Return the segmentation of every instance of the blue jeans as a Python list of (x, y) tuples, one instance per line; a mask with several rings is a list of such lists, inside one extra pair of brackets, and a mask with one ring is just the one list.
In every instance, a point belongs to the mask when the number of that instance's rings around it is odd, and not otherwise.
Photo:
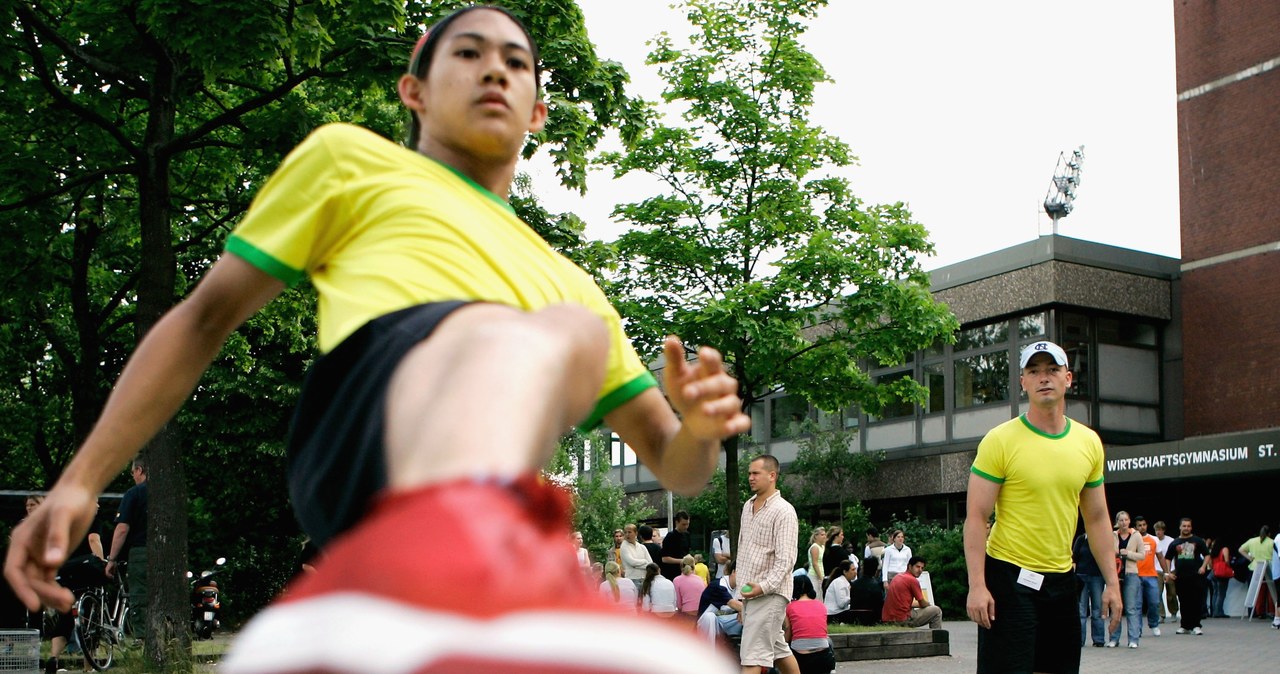
[[(1142, 591), (1142, 584), (1137, 573), (1125, 573), (1122, 582), (1122, 590), (1125, 620), (1127, 627), (1128, 643), (1138, 643), (1141, 635)], [(1111, 641), (1118, 642), (1120, 637), (1120, 625), (1111, 634)]]
[(1148, 627), (1156, 628), (1160, 625), (1161, 611), (1160, 591), (1157, 576), (1139, 576), (1141, 584), (1141, 591)]
[(1212, 602), (1212, 610), (1209, 615), (1212, 617), (1227, 617), (1224, 608), (1225, 597), (1232, 577), (1222, 578), (1213, 577), (1211, 581), (1211, 587), (1213, 591)]
[(1093, 643), (1102, 644), (1106, 641), (1105, 625), (1102, 615), (1102, 599), (1105, 583), (1103, 576), (1081, 574), (1077, 577), (1084, 583), (1079, 598), (1079, 617), (1081, 625), (1081, 646), (1084, 646), (1086, 636), (1088, 632), (1086, 628), (1086, 620), (1090, 622), (1091, 627)]

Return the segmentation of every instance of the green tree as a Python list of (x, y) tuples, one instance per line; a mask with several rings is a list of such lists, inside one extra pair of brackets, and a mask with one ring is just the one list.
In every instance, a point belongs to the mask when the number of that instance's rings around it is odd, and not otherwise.
[[(828, 80), (824, 70), (800, 42), (806, 25), (826, 3), (822, 0), (690, 0), (681, 5), (694, 29), (688, 48), (679, 48), (666, 33), (656, 38), (649, 59), (666, 82), (663, 99), (682, 124), (667, 124), (651, 109), (651, 124), (620, 151), (603, 157), (619, 177), (636, 171), (656, 176), (666, 187), (664, 193), (615, 207), (614, 215), (633, 226), (617, 240), (618, 270), (611, 289), (639, 347), (654, 355), (663, 334), (677, 332), (690, 343), (719, 347), (738, 384), (745, 411), (769, 395), (782, 390), (801, 395), (823, 410), (839, 410), (855, 402), (874, 414), (889, 400), (922, 398), (922, 386), (909, 379), (878, 385), (863, 368), (864, 364), (899, 363), (916, 350), (948, 338), (958, 325), (947, 309), (933, 300), (918, 258), (932, 251), (926, 232), (903, 204), (865, 205), (853, 194), (847, 181), (833, 171), (854, 161), (846, 145), (809, 121), (815, 85)], [(725, 495), (730, 527), (736, 535), (741, 499), (737, 483), (729, 481)], [(727, 473), (738, 473), (736, 439), (725, 442)]]
[(610, 432), (602, 429), (586, 433), (575, 433), (562, 439), (556, 453), (545, 472), (555, 481), (570, 491), (573, 496), (573, 528), (583, 534), (584, 545), (594, 561), (605, 562), (612, 558), (613, 543), (612, 532), (627, 523), (639, 522), (653, 516), (657, 511), (640, 496), (627, 497), (624, 486), (610, 477)]
[[(357, 122), (395, 139), (405, 120), (392, 87), (424, 25), (463, 3), (414, 0), (235, 2), (44, 0), (34, 3), (4, 2), (12, 11), (0, 39), (0, 154), (7, 180), (0, 184), (0, 208), (9, 222), (0, 252), (6, 264), (0, 368), (0, 408), (9, 454), (4, 476), (20, 486), (49, 485), (88, 432), (131, 347), (208, 267), (256, 189), (289, 149), (320, 123), (338, 120)], [(289, 529), (280, 474), (282, 429), (302, 372), (313, 354), (312, 293), (306, 288), (292, 291), (233, 338), (195, 395), (195, 403), (144, 450), (151, 467), (152, 596), (146, 653), (161, 668), (187, 646), (185, 582), (188, 514), (201, 526), (219, 527), (210, 547), (238, 547), (242, 564), (265, 561), (254, 549)], [(597, 59), (573, 0), (517, 0), (508, 4), (542, 44), (550, 118), (546, 131), (529, 138), (525, 155), (547, 148), (565, 185), (583, 190), (587, 157), (607, 128), (638, 119), (622, 88), (627, 76), (618, 64)], [(534, 224), (547, 223), (550, 240), (590, 256), (575, 218), (545, 213), (531, 197), (515, 204)], [(253, 578), (276, 584), (288, 567)], [(235, 471), (214, 470), (235, 455)], [(188, 483), (196, 498), (188, 508)]]
[(796, 458), (790, 465), (788, 471), (800, 485), (796, 499), (798, 503), (815, 504), (837, 502), (839, 513), (845, 513), (845, 503), (849, 496), (851, 487), (860, 480), (871, 477), (876, 472), (882, 453), (861, 453), (852, 449), (852, 444), (858, 434), (842, 430), (820, 430), (810, 423), (798, 442), (799, 450)]

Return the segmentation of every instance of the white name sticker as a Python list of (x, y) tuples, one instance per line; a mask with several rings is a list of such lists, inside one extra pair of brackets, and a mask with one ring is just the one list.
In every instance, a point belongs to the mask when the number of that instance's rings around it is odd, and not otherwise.
[(1044, 578), (1043, 574), (1024, 569), (1020, 569), (1017, 583), (1038, 591), (1041, 588)]

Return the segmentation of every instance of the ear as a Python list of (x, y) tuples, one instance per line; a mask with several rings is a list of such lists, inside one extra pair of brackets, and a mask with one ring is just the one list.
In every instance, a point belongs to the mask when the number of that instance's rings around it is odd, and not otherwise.
[(399, 96), (403, 105), (414, 113), (423, 112), (426, 107), (422, 97), (425, 81), (410, 74), (405, 74), (398, 80), (397, 87)]
[(545, 126), (548, 114), (548, 108), (546, 104), (543, 100), (539, 99), (535, 103), (532, 111), (530, 123), (528, 129), (529, 133), (539, 133)]

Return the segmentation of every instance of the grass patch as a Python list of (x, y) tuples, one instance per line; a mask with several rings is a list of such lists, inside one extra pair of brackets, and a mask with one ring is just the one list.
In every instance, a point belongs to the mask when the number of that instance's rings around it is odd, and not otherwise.
[(828, 626), (828, 634), (835, 634), (865, 633), (882, 632), (911, 631), (918, 628), (911, 628), (898, 625), (888, 625), (880, 624), (867, 626), (846, 624), (833, 624)]

